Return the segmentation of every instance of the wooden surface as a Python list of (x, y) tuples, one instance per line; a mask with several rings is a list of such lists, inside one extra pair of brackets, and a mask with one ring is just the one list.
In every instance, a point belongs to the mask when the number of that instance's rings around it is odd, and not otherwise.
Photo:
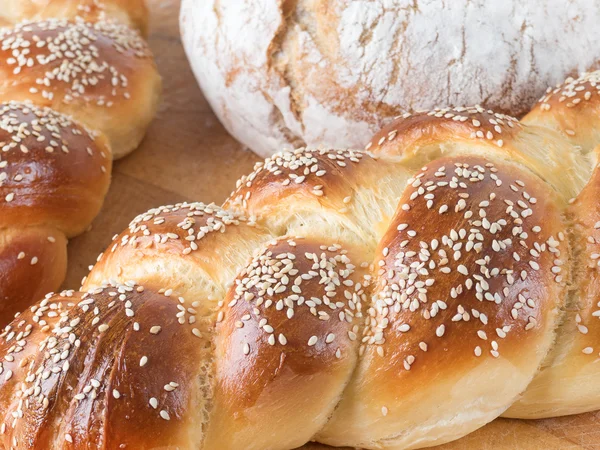
[[(156, 55), (159, 67), (164, 78), (164, 100), (158, 117), (153, 124), (142, 146), (130, 156), (116, 163), (112, 186), (102, 211), (89, 232), (73, 240), (69, 247), (70, 268), (65, 287), (76, 288), (97, 256), (108, 244), (113, 235), (123, 230), (134, 216), (152, 207), (184, 201), (199, 201), (221, 203), (231, 191), (237, 178), (250, 170), (258, 158), (229, 136), (220, 124), (201, 94), (189, 69), (179, 40), (178, 25), (178, 0), (149, 0), (152, 11), (151, 45)], [(573, 417), (536, 421), (498, 420), (475, 433), (454, 443), (438, 448), (446, 450), (488, 450), (511, 449), (527, 450), (558, 449), (600, 449), (600, 412)], [(322, 446), (305, 446), (313, 450)]]

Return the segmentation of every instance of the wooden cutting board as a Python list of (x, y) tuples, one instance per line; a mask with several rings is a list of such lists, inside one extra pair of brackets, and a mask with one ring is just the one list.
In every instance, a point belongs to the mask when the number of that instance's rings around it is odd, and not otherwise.
[[(102, 211), (89, 232), (73, 240), (69, 247), (70, 270), (64, 287), (77, 288), (98, 254), (106, 248), (113, 235), (123, 230), (134, 216), (152, 207), (184, 201), (197, 201), (221, 203), (231, 191), (237, 178), (250, 171), (258, 158), (227, 134), (203, 97), (188, 66), (179, 38), (178, 23), (179, 0), (148, 0), (152, 13), (152, 24), (150, 42), (157, 58), (159, 68), (164, 78), (164, 100), (158, 115), (141, 147), (130, 156), (116, 163), (112, 186)], [(576, 416), (538, 421), (523, 421), (499, 419), (480, 430), (456, 442), (438, 448), (446, 450), (493, 450), (506, 449), (533, 450), (560, 449), (565, 450), (600, 449), (600, 412)], [(304, 449), (323, 449), (323, 446), (307, 445)]]

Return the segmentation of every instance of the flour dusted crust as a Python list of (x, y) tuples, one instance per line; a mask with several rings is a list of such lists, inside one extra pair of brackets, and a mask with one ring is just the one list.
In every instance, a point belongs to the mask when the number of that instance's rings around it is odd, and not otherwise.
[(443, 106), (482, 103), (497, 111), (519, 115), (528, 109), (549, 85), (554, 85), (570, 74), (588, 69), (598, 58), (600, 5), (585, 0), (529, 2), (513, 0), (475, 4), (467, 0), (456, 0), (451, 2), (406, 0), (395, 1), (253, 0), (242, 2), (231, 0), (182, 0), (182, 36), (192, 66), (208, 100), (223, 123), (236, 138), (263, 157), (285, 148), (319, 144), (360, 148), (392, 117), (402, 112)]

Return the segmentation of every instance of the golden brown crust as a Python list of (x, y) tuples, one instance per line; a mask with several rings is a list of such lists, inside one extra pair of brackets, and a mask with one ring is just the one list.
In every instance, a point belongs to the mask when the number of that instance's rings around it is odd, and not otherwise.
[(600, 356), (600, 302), (600, 206), (598, 202), (600, 195), (600, 167), (597, 166), (589, 183), (574, 201), (568, 212), (572, 222), (572, 233), (574, 234), (575, 246), (580, 252), (578, 260), (578, 272), (575, 276), (575, 284), (579, 286), (578, 291), (575, 295), (577, 315), (575, 325), (583, 341), (581, 351), (583, 355), (589, 355), (588, 359), (594, 359)]
[(112, 161), (109, 147), (103, 137), (93, 134), (81, 125), (69, 118), (46, 108), (40, 108), (33, 105), (12, 102), (0, 105), (0, 228), (36, 226), (41, 225), (59, 230), (69, 237), (82, 233), (99, 211), (109, 186)]
[[(389, 342), (388, 336), (400, 339), (408, 354), (419, 354), (420, 339), (412, 339), (410, 331), (398, 331), (403, 323), (421, 337), (439, 335), (444, 338), (444, 346), (424, 342), (432, 350), (424, 353), (431, 361), (425, 365), (442, 364), (444, 354), (434, 354), (443, 347), (467, 349), (468, 360), (479, 345), (482, 353), (498, 357), (500, 349), (490, 347), (490, 342), (477, 336), (479, 330), (501, 342), (521, 342), (526, 331), (538, 329), (547, 310), (556, 308), (555, 300), (563, 292), (567, 279), (564, 264), (568, 263), (565, 240), (566, 229), (551, 190), (539, 180), (515, 166), (493, 164), (482, 158), (440, 159), (416, 175), (400, 202), (398, 211), (379, 246), (380, 254), (375, 262), (378, 272), (377, 287), (374, 292), (376, 325), (367, 330), (370, 344), (380, 344), (394, 352), (392, 360), (396, 359), (396, 349), (401, 347)], [(456, 364), (459, 360), (456, 354), (447, 355)], [(451, 328), (461, 328), (454, 334)]]
[[(328, 361), (328, 353), (318, 353), (319, 335), (324, 333), (341, 334), (328, 322), (317, 322), (314, 329), (310, 317), (300, 314), (287, 318), (286, 290), (259, 295), (252, 274), (269, 274), (280, 252), (301, 258), (322, 245), (329, 230), (330, 242), (336, 242), (340, 218), (369, 222), (368, 198), (374, 211), (384, 209), (390, 200), (373, 195), (372, 180), (401, 166), (388, 159), (377, 160), (368, 154), (351, 154), (356, 161), (339, 166), (337, 151), (301, 150), (272, 158), (241, 182), (226, 204), (250, 216), (252, 233), (242, 237), (247, 224), (237, 216), (213, 206), (208, 216), (236, 217), (240, 224), (228, 225), (226, 233), (203, 233), (194, 250), (184, 241), (207, 224), (205, 215), (198, 223), (185, 222), (194, 210), (204, 211), (205, 205), (178, 205), (141, 214), (102, 257), (86, 284), (94, 287), (102, 278), (139, 279), (156, 288), (186, 280), (173, 289), (179, 292), (189, 289), (190, 272), (195, 292), (208, 292), (214, 296), (197, 294), (199, 316), (208, 319), (197, 327), (210, 343), (202, 357), (202, 377), (211, 379), (201, 441), (209, 448), (267, 448), (274, 443), (288, 449), (309, 439), (316, 431), (318, 440), (338, 445), (408, 445), (423, 438), (421, 429), (409, 423), (412, 416), (421, 417), (433, 408), (427, 393), (446, 390), (462, 376), (471, 377), (471, 393), (461, 391), (462, 401), (446, 402), (443, 411), (447, 412), (435, 434), (443, 442), (464, 434), (498, 416), (530, 381), (552, 343), (559, 307), (565, 296), (563, 259), (568, 260), (559, 196), (523, 165), (491, 161), (485, 157), (457, 156), (438, 160), (406, 185), (402, 173), (396, 178), (382, 178), (382, 184), (396, 184), (403, 197), (396, 218), (386, 220), (388, 230), (378, 250), (386, 253), (375, 262), (386, 260), (403, 245), (410, 228), (397, 229), (403, 216), (419, 217), (419, 229), (429, 242), (443, 230), (450, 241), (454, 231), (463, 242), (464, 266), (482, 268), (482, 258), (490, 270), (452, 298), (451, 275), (430, 287), (432, 297), (445, 297), (445, 311), (436, 303), (414, 313), (414, 341), (408, 340), (406, 331), (377, 304), (370, 311), (363, 360), (348, 388), (344, 389), (355, 364), (353, 353)], [(250, 264), (238, 265), (208, 289), (204, 288), (209, 270), (198, 257), (208, 258), (215, 273), (227, 268), (214, 249), (230, 254), (242, 247), (247, 256), (248, 247), (261, 250)], [(351, 234), (338, 234), (360, 261), (371, 256), (366, 245), (345, 239)], [(350, 191), (367, 219), (350, 210), (340, 214), (337, 208)], [(266, 417), (278, 416), (294, 433), (283, 425), (276, 428), (284, 431), (265, 434), (261, 428)], [(292, 228), (307, 238), (283, 238), (263, 248), (265, 237), (289, 233)], [(489, 267), (496, 259), (486, 253), (503, 255), (498, 265), (506, 264), (518, 275)], [(480, 377), (479, 372), (510, 380), (500, 388)], [(404, 406), (420, 400), (430, 405), (406, 415)], [(288, 218), (291, 212), (303, 220), (280, 227), (278, 220)], [(462, 419), (462, 407), (475, 408), (475, 415)], [(340, 398), (333, 420), (320, 430)], [(411, 429), (404, 442), (393, 434)], [(472, 406), (482, 398), (488, 399), (485, 409)], [(437, 201), (459, 210), (441, 211)], [(376, 327), (388, 322), (387, 337)], [(365, 239), (368, 231), (356, 226), (358, 235)], [(458, 261), (445, 265), (458, 273)], [(458, 253), (457, 242), (438, 244), (449, 246)], [(470, 223), (466, 235), (457, 225)], [(219, 288), (233, 281), (227, 294)], [(423, 382), (430, 382), (431, 390), (421, 390)], [(402, 204), (419, 203), (404, 211)], [(425, 428), (435, 427), (436, 415)], [(297, 348), (290, 340), (307, 343)], [(454, 375), (442, 376), (451, 366)], [(362, 329), (350, 329), (360, 338)], [(180, 266), (192, 256), (193, 264)], [(311, 426), (302, 418), (311, 416)], [(461, 322), (453, 321), (461, 311)], [(445, 345), (434, 345), (445, 338)], [(216, 331), (209, 325), (217, 321)]]
[(342, 193), (353, 191), (355, 175), (359, 165), (374, 164), (374, 159), (369, 155), (359, 151), (328, 149), (302, 149), (291, 152), (283, 152), (256, 164), (253, 172), (237, 181), (236, 189), (225, 203), (225, 207), (239, 208), (251, 212), (262, 207), (276, 204), (288, 196), (293, 198), (308, 197), (317, 200), (330, 209), (342, 209), (346, 204)]
[(377, 243), (385, 231), (396, 208), (397, 202), (411, 173), (402, 165), (390, 160), (379, 160), (372, 154), (353, 150), (321, 149), (300, 149), (290, 152), (282, 152), (257, 164), (253, 172), (238, 181), (236, 188), (223, 207), (233, 209), (253, 218), (277, 235), (309, 235), (313, 237), (321, 236), (327, 241), (346, 242), (361, 248), (365, 255), (371, 255)]
[(597, 145), (600, 134), (599, 128), (600, 122), (600, 71), (585, 73), (578, 78), (569, 78), (563, 83), (553, 88), (548, 88), (547, 92), (523, 119), (524, 123), (547, 127), (560, 132), (562, 136), (574, 145), (578, 145), (583, 153), (589, 153)]
[[(167, 447), (190, 448), (190, 435), (185, 429), (196, 421), (195, 399), (201, 387), (195, 370), (201, 347), (193, 325), (178, 322), (179, 307), (190, 306), (185, 301), (146, 291), (141, 287), (131, 284), (105, 287), (88, 294), (68, 292), (47, 298), (37, 306), (27, 311), (5, 331), (0, 339), (0, 349), (4, 357), (0, 379), (0, 415), (2, 419), (2, 443), (11, 448), (146, 448)], [(20, 401), (21, 395), (27, 398), (27, 402)]]
[[(43, 0), (39, 2), (0, 0), (0, 26), (26, 19), (49, 19), (0, 30), (0, 323), (3, 327), (15, 314), (61, 284), (66, 271), (66, 238), (83, 232), (100, 209), (110, 181), (112, 157), (122, 156), (137, 146), (156, 108), (161, 83), (148, 47), (137, 32), (122, 24), (133, 22), (142, 29), (146, 28), (147, 13), (143, 0), (116, 2)], [(189, 447), (189, 434), (182, 431), (181, 423), (196, 422), (195, 408), (201, 387), (193, 368), (201, 350), (193, 324), (191, 308), (183, 299), (169, 299), (159, 294), (144, 294), (131, 284), (97, 290), (93, 295), (68, 292), (48, 298), (16, 318), (0, 336), (0, 447), (5, 448), (135, 448), (162, 445)], [(174, 360), (162, 354), (173, 338), (179, 338), (181, 353), (169, 351)], [(150, 367), (171, 380), (166, 382), (148, 371)], [(156, 395), (156, 406), (146, 398), (139, 393)], [(122, 336), (133, 328), (139, 339)], [(161, 336), (150, 327), (159, 325), (165, 330)], [(139, 371), (134, 370), (130, 357), (137, 358)], [(190, 317), (181, 322), (181, 307)], [(76, 15), (101, 22), (87, 23)], [(136, 387), (146, 384), (149, 390), (136, 391)], [(177, 390), (176, 377), (186, 389)], [(155, 423), (169, 421), (169, 426), (158, 427)], [(150, 424), (151, 432), (139, 423)]]
[(115, 158), (122, 157), (138, 145), (157, 108), (161, 83), (148, 45), (137, 32), (122, 24), (106, 22), (87, 23), (80, 20), (74, 23), (65, 20), (49, 19), (41, 22), (21, 24), (0, 33), (0, 101), (29, 101), (75, 117), (91, 129), (100, 131), (108, 137)]
[[(569, 195), (578, 193), (589, 179), (588, 157), (553, 130), (474, 108), (434, 111), (402, 118), (379, 137), (372, 152), (303, 149), (273, 156), (240, 182), (224, 208), (197, 203), (162, 207), (138, 216), (102, 256), (84, 284), (94, 305), (67, 306), (60, 298), (52, 314), (64, 324), (47, 328), (42, 333), (64, 334), (68, 322), (74, 343), (81, 332), (81, 343), (68, 346), (64, 335), (48, 357), (36, 342), (0, 346), (10, 372), (0, 393), (0, 413), (16, 419), (7, 436), (51, 447), (74, 441), (76, 447), (91, 441), (98, 446), (172, 446), (229, 449), (293, 448), (311, 439), (330, 444), (370, 448), (405, 449), (441, 444), (463, 436), (504, 413), (531, 383), (550, 383), (531, 397), (534, 407), (522, 415), (539, 416), (543, 401), (569, 414), (597, 404), (597, 382), (577, 393), (592, 398), (586, 403), (560, 398), (560, 383), (573, 381), (579, 369), (595, 383), (594, 362), (598, 351), (586, 338), (600, 337), (596, 283), (600, 216), (597, 207), (599, 171), (564, 215)], [(138, 392), (154, 391), (164, 375), (189, 377), (165, 388), (169, 392), (185, 389), (163, 413), (162, 420), (176, 418), (176, 423), (157, 422), (152, 410), (144, 411)], [(21, 370), (17, 377), (24, 389), (32, 388), (37, 403), (61, 397), (52, 410), (25, 411), (10, 381), (18, 369), (33, 370), (48, 362), (72, 365), (81, 375), (81, 382), (61, 366), (54, 374), (43, 367), (28, 377)], [(167, 320), (165, 342), (140, 339), (127, 327), (146, 313), (152, 321)], [(156, 371), (149, 376), (126, 358), (130, 351), (144, 368), (143, 355), (157, 356), (170, 350)], [(26, 331), (27, 314), (13, 321), (4, 337), (21, 341)], [(86, 383), (96, 376), (105, 392), (88, 404)], [(126, 284), (110, 301), (103, 279)], [(560, 360), (576, 362), (561, 378), (552, 375)], [(130, 293), (136, 284), (137, 280), (153, 292)], [(180, 329), (190, 331), (182, 342), (191, 348), (180, 350)], [(556, 345), (558, 357), (550, 353), (556, 337), (568, 346)], [(73, 346), (84, 358), (68, 359)], [(47, 372), (49, 381), (30, 386)], [(28, 361), (12, 360), (15, 350)], [(102, 319), (109, 322), (104, 330), (96, 329)], [(71, 423), (90, 431), (71, 430)]]
[(0, 0), (0, 26), (13, 26), (22, 21), (37, 21), (52, 18), (74, 20), (77, 16), (92, 22), (107, 19), (116, 20), (139, 29), (145, 35), (147, 34), (148, 22), (148, 10), (144, 0)]
[(479, 107), (466, 108), (441, 109), (398, 117), (391, 125), (374, 138), (367, 147), (377, 155), (386, 157), (399, 158), (402, 164), (415, 170), (442, 156), (482, 156), (492, 161), (506, 161), (516, 163), (540, 176), (560, 194), (565, 203), (578, 194), (588, 180), (591, 172), (591, 164), (586, 157), (552, 129), (526, 125), (507, 115), (497, 114)]
[[(223, 301), (217, 320), (215, 346), (216, 374), (213, 410), (205, 448), (240, 448), (243, 444), (247, 449), (292, 448), (307, 442), (323, 425), (333, 410), (354, 367), (357, 355), (362, 303), (365, 299), (364, 270), (338, 245), (324, 245), (309, 239), (289, 238), (271, 242), (239, 275)], [(272, 433), (264, 433), (260, 417), (270, 412), (277, 416), (279, 425)], [(298, 430), (295, 424), (301, 416), (311, 417), (311, 423)], [(286, 404), (280, 405), (281, 398), (288, 398)]]
[(24, 227), (0, 230), (0, 327), (4, 327), (12, 321), (16, 314), (24, 310), (47, 293), (57, 288), (63, 281), (67, 267), (67, 254), (66, 250), (67, 240), (62, 232), (53, 228), (33, 227)]
[[(153, 209), (136, 217), (122, 234), (115, 236), (110, 247), (98, 257), (98, 261), (91, 273), (84, 281), (84, 289), (100, 286), (105, 280), (136, 281), (157, 289), (164, 287), (182, 295), (204, 297), (198, 308), (202, 316), (214, 316), (217, 300), (224, 295), (226, 283), (235, 277), (257, 246), (271, 238), (267, 232), (242, 216), (213, 205), (198, 203), (184, 203)], [(157, 272), (157, 266), (166, 268)]]
[[(340, 445), (376, 446), (383, 445), (408, 446), (432, 425), (437, 428), (433, 437), (421, 436), (421, 445), (445, 442), (463, 427), (481, 426), (509, 404), (527, 386), (552, 344), (558, 309), (566, 297), (564, 272), (568, 261), (565, 227), (554, 194), (543, 182), (517, 166), (491, 163), (485, 158), (441, 158), (432, 162), (415, 176), (402, 197), (397, 212), (379, 246), (375, 265), (377, 272), (365, 335), (366, 344), (358, 372), (331, 422), (320, 435), (324, 442)], [(510, 387), (502, 386), (503, 398), (496, 398), (499, 388), (485, 378), (473, 377), (473, 373), (487, 365), (486, 374), (504, 373), (506, 363), (521, 370), (524, 379), (511, 378)], [(454, 401), (436, 396), (450, 379), (470, 379), (468, 390), (455, 387)], [(461, 419), (465, 406), (481, 402), (492, 414)], [(352, 405), (359, 398), (364, 400), (358, 415)], [(406, 442), (399, 430), (411, 430), (412, 435)]]
[(600, 194), (600, 170), (597, 166), (590, 181), (568, 209), (567, 215), (570, 220), (570, 236), (574, 252), (572, 286), (563, 324), (559, 329), (555, 345), (546, 363), (547, 367), (533, 382), (520, 400), (511, 407), (506, 415), (510, 417), (531, 418), (552, 417), (589, 411), (597, 409), (600, 399), (599, 370), (596, 363), (600, 357), (600, 297), (600, 208), (598, 201)]
[(442, 142), (449, 137), (453, 140), (465, 141), (469, 140), (501, 147), (521, 129), (520, 123), (513, 117), (497, 113), (478, 106), (466, 108), (446, 108), (412, 114), (408, 113), (398, 117), (373, 137), (364, 149), (379, 155), (401, 155), (425, 146)]
[(66, 270), (66, 239), (84, 231), (99, 211), (109, 186), (112, 161), (110, 150), (104, 137), (93, 133), (71, 119), (52, 110), (28, 104), (12, 102), (0, 105), (0, 325), (5, 326), (14, 315), (38, 300), (47, 292), (57, 289), (63, 281)]
[(73, 1), (69, 0), (0, 0), (0, 26), (13, 26), (0, 29), (0, 262), (3, 267), (0, 283), (0, 322), (7, 322), (14, 313), (38, 299), (44, 291), (57, 289), (64, 278), (66, 267), (66, 238), (82, 233), (99, 211), (110, 182), (112, 159), (123, 156), (139, 143), (155, 111), (160, 89), (160, 79), (147, 45), (138, 33), (127, 26), (132, 23), (145, 30), (147, 21), (147, 11), (143, 0), (108, 1), (98, 0)]

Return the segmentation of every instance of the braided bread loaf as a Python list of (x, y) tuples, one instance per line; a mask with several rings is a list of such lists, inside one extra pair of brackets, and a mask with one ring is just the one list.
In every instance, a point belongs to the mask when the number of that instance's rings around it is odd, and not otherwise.
[(124, 448), (291, 449), (310, 441), (382, 450), (427, 447), (459, 438), (506, 412), (512, 417), (540, 417), (586, 411), (599, 407), (597, 270), (600, 214), (596, 192), (600, 181), (594, 151), (599, 103), (596, 72), (553, 89), (522, 122), (478, 107), (446, 109), (403, 116), (376, 136), (366, 152), (347, 150), (302, 150), (275, 155), (241, 180), (223, 208), (197, 203), (160, 207), (137, 217), (103, 254), (83, 284), (83, 291), (52, 294), (16, 318), (1, 336), (0, 443), (6, 448)]
[[(3, 327), (20, 311), (29, 306), (48, 290), (58, 289), (65, 276), (67, 239), (83, 232), (99, 211), (109, 186), (112, 160), (125, 155), (139, 144), (156, 110), (160, 89), (160, 79), (148, 46), (138, 32), (116, 21), (85, 22), (81, 19), (54, 19), (24, 23), (0, 30), (0, 323)], [(46, 17), (51, 13), (64, 12), (69, 18), (79, 1), (47, 1), (43, 2), (0, 0), (0, 16), (16, 19)], [(145, 17), (145, 9), (142, 4), (134, 17)]]

